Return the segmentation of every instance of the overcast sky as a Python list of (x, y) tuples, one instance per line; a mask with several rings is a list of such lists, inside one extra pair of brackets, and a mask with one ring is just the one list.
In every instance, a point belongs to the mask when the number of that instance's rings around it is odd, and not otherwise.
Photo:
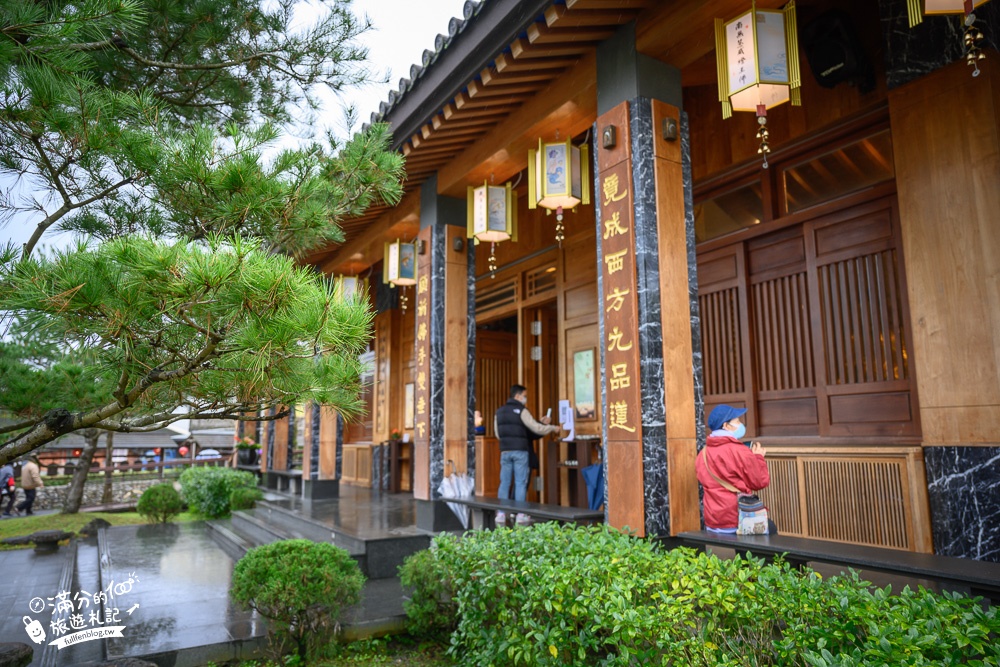
[[(436, 34), (447, 34), (449, 19), (461, 15), (466, 0), (354, 0), (353, 7), (356, 15), (368, 14), (376, 27), (361, 40), (368, 46), (372, 70), (380, 73), (389, 71), (389, 83), (368, 85), (360, 89), (344, 92), (342, 102), (330, 95), (325, 118), (336, 125), (338, 132), (342, 125), (343, 114), (338, 105), (354, 104), (360, 122), (368, 122), (372, 112), (378, 110), (380, 102), (387, 100), (389, 91), (398, 88), (400, 78), (409, 76), (410, 65), (421, 62), (424, 49), (433, 49)], [(0, 229), (0, 246), (10, 240), (19, 245), (27, 241), (34, 226), (29, 220), (13, 220)], [(50, 231), (42, 239), (42, 246), (62, 246), (70, 239), (57, 237)], [(0, 181), (0, 187), (7, 189), (10, 184)]]

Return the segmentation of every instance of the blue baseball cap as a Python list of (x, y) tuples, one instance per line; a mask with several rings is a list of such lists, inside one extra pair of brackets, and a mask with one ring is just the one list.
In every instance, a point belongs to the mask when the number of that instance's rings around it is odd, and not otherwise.
[(711, 431), (715, 431), (721, 429), (724, 424), (736, 418), (741, 416), (747, 412), (747, 408), (737, 408), (722, 404), (715, 407), (711, 412), (708, 419), (708, 425)]

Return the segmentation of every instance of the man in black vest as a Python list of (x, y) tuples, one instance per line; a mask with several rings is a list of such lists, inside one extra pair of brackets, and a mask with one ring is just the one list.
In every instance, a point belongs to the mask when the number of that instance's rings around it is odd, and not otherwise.
[[(542, 436), (560, 431), (560, 427), (549, 424), (550, 416), (543, 417), (542, 422), (536, 421), (526, 407), (527, 399), (527, 390), (523, 385), (516, 384), (511, 387), (508, 401), (496, 411), (494, 429), (499, 440), (501, 459), (500, 484), (498, 490), (498, 498), (505, 499), (510, 498), (510, 488), (513, 475), (515, 500), (525, 501), (529, 474), (529, 452), (532, 447), (532, 441)], [(505, 523), (506, 517), (503, 512), (497, 512), (497, 525)]]

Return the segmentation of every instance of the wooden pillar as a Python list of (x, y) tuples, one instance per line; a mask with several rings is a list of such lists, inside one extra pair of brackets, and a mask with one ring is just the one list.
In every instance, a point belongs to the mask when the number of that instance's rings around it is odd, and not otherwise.
[(402, 350), (399, 344), (400, 334), (400, 310), (393, 308), (377, 314), (374, 321), (375, 349), (376, 353), (373, 428), (373, 443), (388, 440), (392, 428), (403, 428), (402, 402), (404, 389), (403, 384)]
[(339, 415), (332, 407), (322, 406), (320, 412), (320, 423), (319, 436), (320, 440), (319, 467), (319, 480), (336, 480), (340, 477), (338, 467), (338, 455)]
[(640, 386), (640, 346), (639, 341), (635, 223), (632, 175), (631, 134), (628, 103), (624, 102), (597, 119), (598, 132), (613, 132), (618, 139), (611, 145), (607, 141), (598, 152), (597, 167), (599, 290), (599, 310), (603, 311), (601, 358), (603, 367), (604, 423), (608, 497), (607, 512), (609, 524), (622, 529), (628, 528), (640, 536), (646, 536), (644, 484), (642, 402)]
[(697, 441), (697, 416), (700, 404), (700, 367), (694, 362), (693, 345), (698, 333), (693, 216), (689, 215), (690, 178), (683, 167), (685, 129), (678, 107), (681, 98), (680, 71), (636, 52), (634, 24), (627, 24), (598, 48), (598, 117), (595, 127), (595, 181), (599, 306), (604, 410), (602, 430), (606, 446), (608, 524), (642, 534), (665, 535), (700, 526), (700, 510), (694, 464)]

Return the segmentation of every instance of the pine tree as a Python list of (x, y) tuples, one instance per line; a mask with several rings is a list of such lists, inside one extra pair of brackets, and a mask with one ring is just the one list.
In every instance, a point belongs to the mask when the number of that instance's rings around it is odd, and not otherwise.
[[(70, 431), (93, 427), (115, 431), (154, 430), (184, 417), (237, 418), (268, 407), (317, 400), (350, 414), (358, 411), (359, 368), (357, 358), (370, 337), (371, 313), (361, 303), (340, 301), (322, 277), (295, 263), (311, 250), (342, 238), (337, 221), (360, 213), (376, 201), (396, 202), (401, 194), (402, 157), (388, 151), (390, 132), (375, 124), (341, 146), (330, 134), (303, 147), (274, 152), (281, 126), (295, 120), (308, 126), (317, 104), (316, 86), (343, 87), (365, 80), (364, 53), (353, 40), (369, 26), (352, 15), (348, 1), (329, 1), (310, 27), (299, 29), (298, 1), (192, 0), (157, 2), (126, 0), (34, 3), (0, 0), (0, 175), (6, 187), (0, 210), (8, 223), (32, 224), (36, 231), (27, 245), (0, 252), (0, 415), (0, 462), (22, 455)], [(85, 233), (91, 241), (57, 253), (36, 253), (39, 240), (52, 228)]]

